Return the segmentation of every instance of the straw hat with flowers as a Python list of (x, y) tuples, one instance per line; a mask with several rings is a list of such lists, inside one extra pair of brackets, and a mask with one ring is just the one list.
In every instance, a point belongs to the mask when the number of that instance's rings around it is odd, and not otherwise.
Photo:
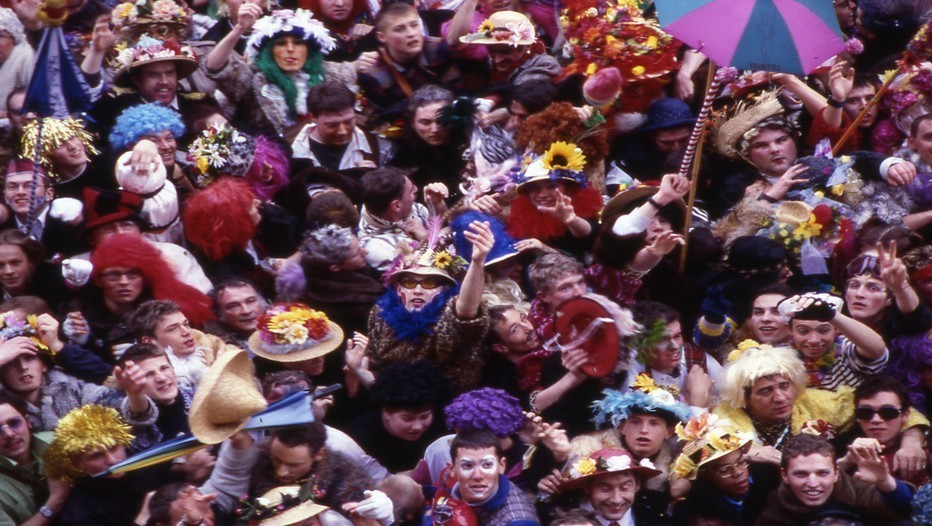
[(314, 310), (302, 303), (280, 303), (272, 306), (260, 317), (257, 330), (249, 339), (248, 343), (250, 350), (259, 356), (276, 362), (298, 362), (320, 357), (338, 348), (343, 340), (343, 330), (335, 323), (329, 320), (325, 313)]

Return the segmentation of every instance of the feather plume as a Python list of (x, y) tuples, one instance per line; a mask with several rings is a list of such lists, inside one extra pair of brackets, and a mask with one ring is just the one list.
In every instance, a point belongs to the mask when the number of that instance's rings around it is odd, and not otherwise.
[(441, 216), (437, 215), (432, 215), (428, 218), (427, 225), (428, 234), (426, 246), (428, 251), (432, 251), (435, 250), (439, 242), (443, 223)]

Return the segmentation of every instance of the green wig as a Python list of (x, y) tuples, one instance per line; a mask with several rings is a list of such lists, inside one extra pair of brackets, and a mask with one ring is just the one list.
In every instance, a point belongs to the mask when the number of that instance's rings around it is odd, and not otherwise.
[[(284, 94), (290, 113), (294, 114), (296, 110), (296, 100), (298, 91), (291, 76), (287, 75), (275, 62), (273, 55), (274, 40), (263, 47), (254, 60), (254, 64), (265, 76), (267, 80), (281, 89)], [(309, 44), (308, 49), (308, 57), (302, 70), (310, 76), (309, 83), (311, 87), (324, 82), (323, 54), (315, 50)]]

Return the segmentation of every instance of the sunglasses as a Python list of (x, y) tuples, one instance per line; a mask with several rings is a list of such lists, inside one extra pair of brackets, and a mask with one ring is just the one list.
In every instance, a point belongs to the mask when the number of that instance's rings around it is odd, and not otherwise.
[(12, 431), (16, 431), (21, 430), (25, 423), (25, 421), (23, 418), (15, 417), (8, 420), (4, 423), (0, 425), (0, 436), (8, 429)]
[(398, 283), (402, 288), (409, 289), (414, 289), (419, 285), (426, 290), (432, 290), (442, 286), (444, 282), (438, 279), (431, 279), (419, 280), (409, 277), (404, 277), (399, 280)]
[(877, 409), (865, 406), (860, 406), (855, 409), (855, 418), (858, 420), (868, 421), (874, 418), (874, 414), (879, 415), (882, 420), (889, 421), (898, 417), (903, 413), (902, 409), (887, 405)]

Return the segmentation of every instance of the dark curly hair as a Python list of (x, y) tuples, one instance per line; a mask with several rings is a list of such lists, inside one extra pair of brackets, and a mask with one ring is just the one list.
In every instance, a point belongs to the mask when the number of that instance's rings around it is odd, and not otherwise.
[(583, 140), (577, 138), (588, 130), (585, 124), (579, 119), (574, 110), (572, 104), (565, 102), (551, 103), (547, 108), (528, 117), (520, 127), (516, 139), (517, 146), (520, 152), (530, 147), (537, 156), (545, 153), (552, 143), (559, 141), (574, 142), (582, 149), (585, 156), (587, 168), (597, 166), (602, 163), (608, 151), (608, 141), (604, 133), (597, 132), (588, 134)]
[(371, 388), (369, 395), (372, 402), (382, 408), (397, 409), (419, 409), (431, 406), (436, 408), (443, 407), (449, 398), (449, 389), (450, 381), (435, 364), (425, 361), (417, 361), (406, 363), (396, 363), (389, 365), (381, 370)]

